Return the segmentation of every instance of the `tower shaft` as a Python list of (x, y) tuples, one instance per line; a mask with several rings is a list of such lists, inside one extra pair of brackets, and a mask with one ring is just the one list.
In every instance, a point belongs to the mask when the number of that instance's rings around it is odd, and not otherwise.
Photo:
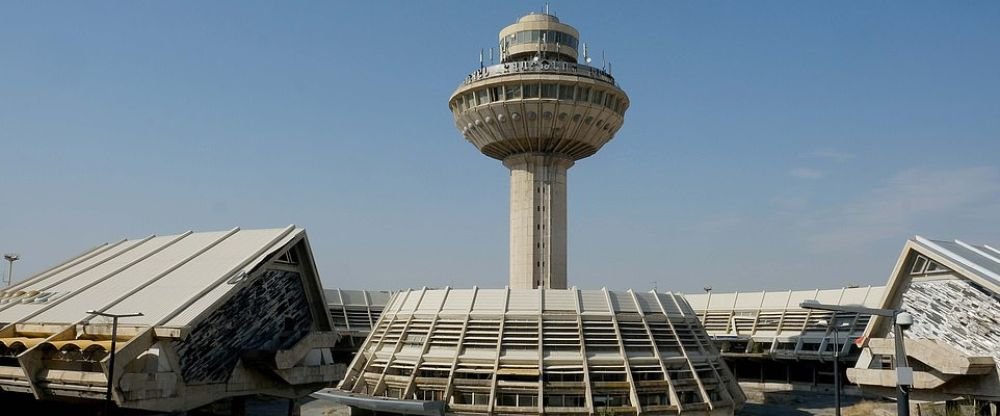
[(503, 160), (504, 165), (510, 169), (510, 237), (509, 284), (511, 288), (542, 288), (565, 289), (567, 285), (567, 201), (566, 178), (567, 170), (575, 163), (572, 159), (556, 154), (534, 153), (523, 153), (510, 156)]

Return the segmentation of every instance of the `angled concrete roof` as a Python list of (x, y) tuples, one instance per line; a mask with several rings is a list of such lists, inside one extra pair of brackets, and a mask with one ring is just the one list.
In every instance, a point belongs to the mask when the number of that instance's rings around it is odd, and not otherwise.
[[(914, 385), (914, 397), (929, 400), (938, 400), (958, 396), (988, 400), (1000, 400), (1000, 332), (996, 329), (1000, 318), (1000, 252), (994, 246), (973, 244), (958, 240), (933, 240), (918, 236), (906, 242), (898, 259), (878, 308), (905, 310), (913, 316), (913, 324), (904, 333), (907, 356), (923, 364), (915, 370), (915, 378), (923, 377), (925, 382)], [(894, 352), (888, 345), (892, 346), (891, 319), (875, 316), (863, 335), (867, 342), (855, 367), (846, 373), (853, 382), (876, 388), (890, 388), (895, 385), (895, 374), (882, 369), (881, 363)]]
[(1000, 250), (990, 245), (985, 244), (977, 245), (958, 240), (947, 241), (927, 239), (917, 235), (912, 241), (915, 246), (919, 246), (925, 252), (929, 254), (936, 254), (941, 263), (950, 263), (953, 269), (961, 269), (967, 274), (969, 279), (989, 289), (994, 293), (1000, 293)]
[[(109, 382), (113, 387), (113, 398), (120, 407), (165, 411), (186, 411), (229, 396), (267, 393), (289, 397), (304, 395), (339, 378), (344, 366), (335, 364), (329, 350), (337, 342), (304, 228), (290, 226), (280, 229), (240, 230), (156, 236), (101, 245), (0, 292), (0, 391), (28, 393), (39, 399), (102, 399)], [(87, 311), (144, 314), (137, 317), (121, 318), (114, 333), (109, 319)], [(109, 353), (116, 340), (114, 371), (111, 377)]]
[(350, 290), (344, 289), (325, 289), (327, 304), (335, 329), (343, 336), (341, 341), (350, 343), (352, 350), (354, 345), (351, 337), (366, 337), (379, 318), (392, 293), (387, 291)]
[(706, 310), (712, 311), (739, 310), (753, 311), (758, 310), (804, 310), (798, 306), (801, 301), (809, 299), (814, 299), (826, 304), (847, 305), (859, 305), (871, 307), (876, 307), (882, 294), (884, 287), (865, 286), (833, 289), (786, 290), (774, 291), (751, 291), (726, 293), (684, 294), (685, 298), (690, 303), (692, 308), (699, 311)]
[(291, 240), (302, 236), (304, 229), (290, 226), (282, 229), (248, 230), (235, 229), (219, 232), (187, 233), (167, 236), (151, 236), (136, 240), (124, 240), (100, 246), (33, 277), (0, 291), (0, 323), (24, 323), (69, 324), (91, 316), (85, 311), (142, 312), (145, 316), (121, 321), (131, 324), (178, 328), (187, 326), (210, 305), (237, 287), (234, 280), (250, 271)]
[[(709, 335), (717, 340), (751, 340), (761, 345), (759, 350), (756, 345), (747, 343), (743, 351), (725, 351), (723, 353), (746, 354), (784, 358), (823, 360), (825, 355), (828, 360), (827, 346), (836, 343), (843, 357), (850, 351), (852, 340), (863, 333), (870, 320), (870, 315), (846, 313), (835, 314), (827, 311), (809, 310), (798, 307), (801, 301), (813, 299), (825, 304), (846, 305), (856, 305), (874, 308), (879, 307), (885, 287), (852, 287), (854, 288), (716, 293), (685, 295), (686, 299), (697, 313)], [(838, 329), (835, 334), (829, 326), (819, 323), (823, 321), (834, 322)]]
[(384, 307), (389, 300), (393, 292), (388, 291), (362, 290), (338, 289), (324, 289), (328, 306), (359, 307), (374, 307), (380, 309)]
[[(900, 306), (903, 300), (901, 295), (910, 287), (909, 283), (915, 276), (921, 280), (950, 278), (968, 281), (994, 296), (1000, 295), (1000, 252), (993, 245), (975, 245), (959, 240), (935, 240), (917, 236), (906, 242), (893, 270), (877, 308), (895, 308)], [(877, 336), (887, 333), (887, 320), (877, 316), (865, 333), (865, 337)], [(926, 263), (920, 267), (927, 269), (935, 267), (939, 269), (914, 272), (919, 257)]]

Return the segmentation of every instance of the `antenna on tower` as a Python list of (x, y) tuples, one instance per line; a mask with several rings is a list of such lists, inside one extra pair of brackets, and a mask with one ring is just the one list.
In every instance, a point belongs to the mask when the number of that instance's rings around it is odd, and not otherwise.
[(549, 15), (549, 4), (547, 1), (545, 4), (545, 14), (548, 15)]
[(492, 46), (490, 49), (490, 59), (491, 65), (494, 64), (495, 64), (494, 55), (494, 50)]
[(602, 70), (607, 71), (607, 64), (605, 52), (602, 48)]
[(480, 63), (480, 67), (483, 68), (484, 60), (483, 50), (481, 47), (479, 58)]
[(538, 49), (540, 58), (544, 58), (545, 56), (545, 51), (544, 47), (548, 45), (546, 45), (546, 38), (545, 31), (542, 31), (541, 36), (539, 39)]
[(584, 56), (584, 60), (586, 64), (588, 64), (592, 61), (589, 55), (589, 50), (586, 44), (587, 43), (583, 43)]

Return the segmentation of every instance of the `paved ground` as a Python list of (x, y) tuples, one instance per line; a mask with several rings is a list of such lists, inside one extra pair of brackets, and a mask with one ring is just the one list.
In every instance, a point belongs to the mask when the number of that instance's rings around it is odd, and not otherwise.
[(337, 405), (325, 400), (313, 400), (306, 403), (301, 406), (301, 416), (347, 416), (349, 413), (346, 406)]
[[(831, 416), (835, 415), (835, 399), (833, 394), (801, 392), (769, 392), (744, 404), (744, 407), (736, 414), (743, 416)], [(864, 400), (856, 396), (842, 396), (842, 403), (843, 415), (867, 415), (885, 410), (895, 414), (895, 404), (891, 402)]]
[[(754, 395), (755, 401), (749, 402), (736, 414), (746, 416), (833, 416), (833, 396), (828, 394), (770, 392), (765, 395)], [(99, 415), (101, 408), (97, 402), (90, 406), (83, 404), (68, 404), (60, 402), (39, 402), (26, 395), (8, 395), (0, 394), (0, 401), (8, 408), (28, 408), (30, 413), (41, 415), (60, 415), (64, 414), (83, 415)], [(247, 400), (246, 416), (286, 416), (288, 412), (288, 401), (284, 399), (271, 399), (260, 397)], [(327, 401), (305, 398), (300, 401), (300, 416), (348, 416), (348, 408)], [(855, 409), (854, 413), (845, 410), (844, 416), (878, 414), (894, 415), (894, 404), (890, 402), (872, 402), (865, 402), (867, 409)], [(189, 412), (188, 416), (200, 416), (212, 414), (221, 415), (228, 414), (228, 403), (219, 403), (215, 409), (207, 409), (203, 412)], [(858, 397), (844, 397), (843, 406), (846, 408), (859, 402)], [(119, 411), (118, 415), (151, 415), (151, 413), (139, 412)]]
[[(767, 399), (768, 403), (747, 403), (736, 415), (747, 416), (834, 416), (834, 399), (831, 395), (819, 394), (785, 394), (779, 393), (775, 394), (769, 393)], [(347, 407), (337, 405), (323, 400), (313, 400), (301, 406), (301, 416), (348, 416)], [(861, 400), (856, 397), (845, 397), (842, 404), (845, 408), (857, 403)], [(891, 402), (886, 404), (892, 406)]]
[[(763, 394), (752, 394), (753, 399), (736, 414), (742, 416), (834, 416), (834, 398), (831, 394), (802, 392), (770, 392)], [(856, 396), (843, 396), (842, 400), (843, 416), (895, 415), (895, 403), (888, 401), (863, 400)], [(348, 416), (348, 408), (326, 400), (305, 398), (300, 401), (300, 416)], [(259, 399), (248, 401), (247, 416), (287, 416), (287, 401)]]

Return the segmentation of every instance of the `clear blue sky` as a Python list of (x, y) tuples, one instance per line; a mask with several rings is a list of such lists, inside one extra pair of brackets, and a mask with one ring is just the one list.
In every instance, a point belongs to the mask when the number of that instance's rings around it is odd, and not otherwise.
[[(508, 176), (501, 163), (481, 155), (455, 131), (445, 100), (468, 72), (478, 68), (479, 49), (494, 46), (499, 29), (543, 2), (169, 2), (0, 2), (0, 251), (23, 254), (14, 274), (22, 278), (101, 242), (194, 230), (278, 227), (293, 223), (307, 228), (325, 285), (349, 288), (387, 288), (452, 285), (498, 287), (506, 284)], [(999, 244), (1000, 233), (1000, 2), (650, 2), (643, 4), (553, 1), (550, 8), (564, 21), (577, 27), (595, 55), (604, 49), (632, 104), (616, 140), (569, 171), (569, 281), (579, 286), (697, 291), (706, 284), (721, 290), (805, 288), (884, 283), (905, 240), (915, 235)]]

